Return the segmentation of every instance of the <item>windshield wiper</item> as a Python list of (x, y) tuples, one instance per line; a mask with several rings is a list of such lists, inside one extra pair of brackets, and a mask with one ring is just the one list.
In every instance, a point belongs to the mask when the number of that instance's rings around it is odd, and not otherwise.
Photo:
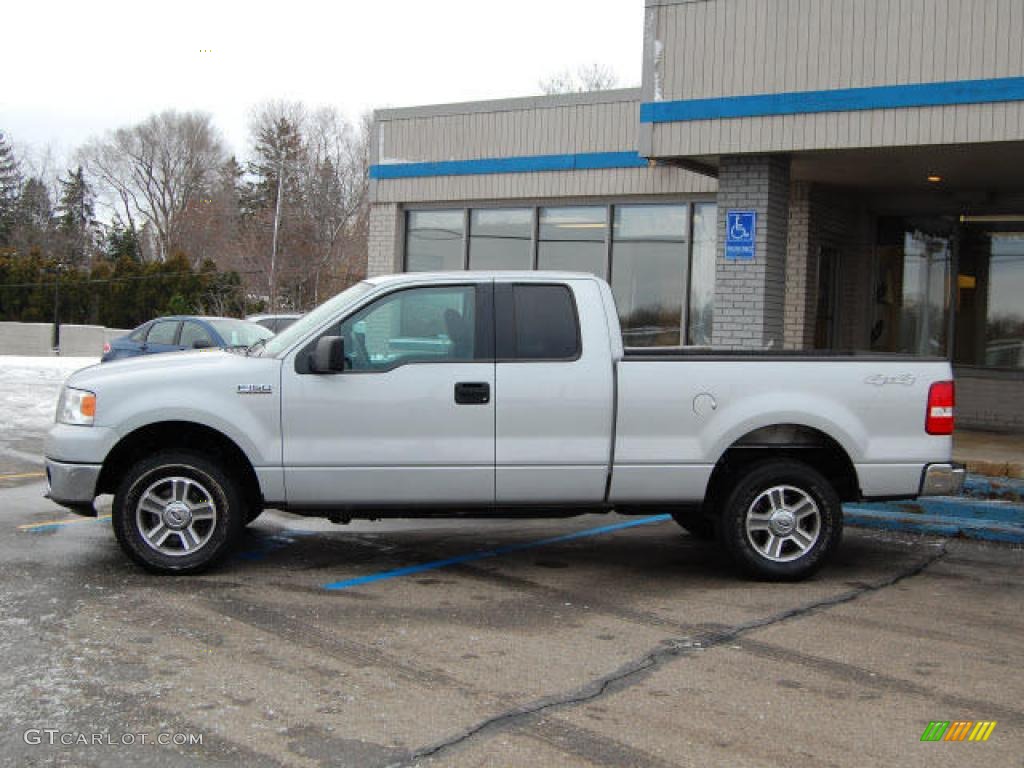
[(249, 356), (266, 343), (267, 339), (263, 338), (264, 339), (259, 339), (255, 342), (247, 347), (245, 347), (245, 352), (246, 356)]

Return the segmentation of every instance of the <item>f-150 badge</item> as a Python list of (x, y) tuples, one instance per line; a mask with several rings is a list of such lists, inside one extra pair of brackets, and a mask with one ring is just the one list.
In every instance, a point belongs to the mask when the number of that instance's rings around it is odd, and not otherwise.
[(272, 385), (266, 384), (239, 384), (237, 387), (237, 394), (272, 394)]

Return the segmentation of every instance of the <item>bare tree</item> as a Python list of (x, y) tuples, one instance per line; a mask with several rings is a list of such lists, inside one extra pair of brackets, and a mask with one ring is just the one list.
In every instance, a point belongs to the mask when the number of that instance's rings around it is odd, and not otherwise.
[(608, 67), (595, 62), (590, 64), (579, 67), (575, 75), (567, 69), (541, 80), (539, 84), (542, 92), (548, 95), (607, 90), (615, 88), (618, 84), (618, 76)]
[(227, 155), (209, 114), (196, 112), (180, 113), (168, 110), (135, 125), (119, 129), (98, 140), (93, 140), (83, 147), (80, 154), (82, 164), (124, 214), (129, 225), (134, 226), (137, 217), (154, 232), (157, 257), (163, 260), (176, 247), (180, 229), (186, 210), (208, 197), (218, 170)]

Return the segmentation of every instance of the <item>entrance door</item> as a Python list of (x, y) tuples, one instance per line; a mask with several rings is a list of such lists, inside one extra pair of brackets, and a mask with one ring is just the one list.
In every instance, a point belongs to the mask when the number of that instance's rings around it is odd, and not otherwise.
[(308, 354), (315, 342), (285, 364), (282, 376), (283, 454), (287, 497), (290, 505), (383, 505), (429, 503), (491, 504), (494, 500), (494, 447), (495, 433), (492, 287), (489, 283), (405, 288), (387, 294), (352, 314), (324, 334), (343, 337), (347, 369), (334, 375), (309, 373)]

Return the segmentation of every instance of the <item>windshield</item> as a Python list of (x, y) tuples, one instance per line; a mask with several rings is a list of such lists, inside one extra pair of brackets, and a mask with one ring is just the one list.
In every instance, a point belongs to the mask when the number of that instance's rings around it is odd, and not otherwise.
[(270, 356), (274, 356), (286, 350), (318, 328), (332, 318), (336, 316), (347, 306), (353, 304), (361, 297), (373, 290), (373, 286), (365, 281), (356, 284), (304, 315), (283, 331), (265, 343), (262, 352)]
[(260, 340), (272, 337), (273, 333), (261, 325), (247, 321), (234, 319), (212, 319), (207, 321), (224, 340), (228, 347), (248, 347)]

